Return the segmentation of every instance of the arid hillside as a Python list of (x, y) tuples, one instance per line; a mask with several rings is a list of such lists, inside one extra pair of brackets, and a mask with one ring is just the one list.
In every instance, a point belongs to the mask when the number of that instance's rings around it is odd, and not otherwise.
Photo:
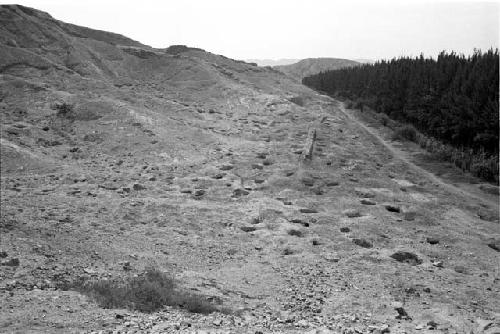
[(119, 35), (66, 24), (39, 10), (14, 5), (0, 7), (0, 157), (1, 161), (0, 252), (0, 333), (458, 333), (497, 333), (500, 328), (500, 286), (498, 188), (463, 175), (452, 167), (439, 177), (415, 161), (423, 153), (403, 143), (391, 141), (387, 128), (360, 120), (358, 113), (345, 109), (342, 103), (312, 91), (277, 70), (255, 66), (198, 49), (177, 45), (158, 50)]
[(291, 77), (299, 82), (305, 77), (322, 72), (348, 67), (354, 66), (358, 66), (361, 64), (355, 61), (346, 59), (328, 58), (310, 58), (304, 59), (296, 63), (288, 65), (277, 66), (273, 67), (275, 68)]

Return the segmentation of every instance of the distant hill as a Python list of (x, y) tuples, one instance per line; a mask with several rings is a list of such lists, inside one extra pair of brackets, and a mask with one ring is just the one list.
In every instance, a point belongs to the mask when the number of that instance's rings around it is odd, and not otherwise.
[(255, 63), (260, 66), (276, 66), (287, 65), (296, 63), (300, 61), (300, 59), (280, 59), (276, 60), (272, 59), (247, 59), (244, 61), (251, 63)]
[(279, 66), (275, 66), (275, 68), (282, 72), (286, 74), (290, 77), (299, 81), (303, 78), (310, 75), (317, 74), (321, 72), (329, 70), (333, 70), (342, 68), (361, 65), (361, 63), (351, 60), (346, 59), (330, 58), (307, 58), (309, 59), (304, 59), (294, 64)]
[(371, 59), (357, 58), (352, 60), (354, 60), (354, 61), (365, 64), (371, 64), (375, 63), (375, 60)]

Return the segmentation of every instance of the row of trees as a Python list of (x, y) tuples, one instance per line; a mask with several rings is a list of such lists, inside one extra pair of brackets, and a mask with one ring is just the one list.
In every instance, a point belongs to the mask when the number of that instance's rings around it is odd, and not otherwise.
[(406, 57), (348, 68), (324, 72), (303, 79), (304, 84), (314, 89), (360, 102), (399, 121), (412, 124), (423, 133), (450, 145), (498, 156), (499, 144), (499, 58), (498, 49), (491, 49), (484, 53), (478, 50), (468, 57), (454, 53), (441, 52), (437, 59), (421, 57), (412, 58)]

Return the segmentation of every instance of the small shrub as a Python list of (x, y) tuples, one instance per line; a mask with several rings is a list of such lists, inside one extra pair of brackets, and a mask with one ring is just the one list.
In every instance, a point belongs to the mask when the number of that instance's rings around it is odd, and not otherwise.
[(354, 103), (352, 101), (348, 100), (345, 104), (346, 109), (353, 109), (354, 107)]
[(363, 111), (363, 106), (364, 106), (363, 102), (359, 101), (355, 101), (357, 102), (354, 102), (353, 107), (354, 109), (358, 109), (362, 111)]
[(303, 232), (299, 230), (293, 229), (291, 229), (287, 231), (287, 234), (291, 236), (302, 237), (303, 237)]
[(400, 127), (394, 132), (393, 139), (398, 140), (406, 140), (415, 142), (417, 138), (417, 131), (414, 126), (410, 125), (404, 125)]
[(390, 121), (390, 119), (387, 114), (383, 113), (382, 112), (379, 116), (379, 120), (382, 125), (384, 126), (388, 126), (388, 125)]
[(174, 279), (157, 269), (150, 268), (137, 277), (132, 277), (125, 280), (103, 280), (81, 281), (69, 287), (91, 297), (103, 308), (126, 308), (149, 313), (160, 309), (167, 305), (185, 309), (189, 312), (207, 314), (217, 311), (230, 312), (226, 309), (220, 309), (206, 300), (203, 296), (184, 291), (177, 289)]
[(62, 117), (68, 118), (72, 114), (74, 107), (73, 105), (65, 102), (61, 103), (57, 103), (54, 105), (53, 105), (52, 109), (57, 110), (57, 116)]

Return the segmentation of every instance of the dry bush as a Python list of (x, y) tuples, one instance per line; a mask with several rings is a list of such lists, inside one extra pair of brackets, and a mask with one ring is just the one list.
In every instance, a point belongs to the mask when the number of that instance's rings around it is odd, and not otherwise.
[(417, 138), (417, 131), (413, 125), (410, 125), (406, 124), (396, 129), (393, 135), (393, 140), (406, 140), (414, 142), (416, 142)]
[(378, 118), (379, 118), (380, 123), (384, 126), (388, 126), (390, 121), (390, 119), (387, 114), (383, 113), (380, 113)]
[(157, 269), (150, 268), (137, 277), (131, 277), (124, 280), (91, 280), (74, 283), (69, 288), (80, 292), (91, 297), (103, 308), (126, 308), (143, 312), (153, 312), (159, 310), (165, 306), (172, 306), (182, 308), (190, 312), (206, 314), (218, 311), (228, 313), (230, 312), (226, 309), (220, 308), (207, 301), (204, 296), (199, 295), (177, 289), (174, 279)]
[(57, 116), (66, 118), (70, 118), (72, 114), (74, 109), (74, 105), (64, 102), (62, 103), (57, 103), (52, 106), (52, 110), (53, 109), (57, 111)]
[(358, 109), (362, 111), (363, 111), (364, 103), (358, 100), (359, 101), (354, 102), (353, 107), (354, 109)]
[(436, 156), (441, 160), (448, 161), (452, 163), (463, 171), (472, 173), (473, 175), (488, 181), (492, 181), (498, 184), (499, 178), (499, 159), (498, 154), (488, 154), (483, 150), (475, 151), (469, 148), (457, 148), (446, 144), (417, 132), (416, 141), (420, 146)]

